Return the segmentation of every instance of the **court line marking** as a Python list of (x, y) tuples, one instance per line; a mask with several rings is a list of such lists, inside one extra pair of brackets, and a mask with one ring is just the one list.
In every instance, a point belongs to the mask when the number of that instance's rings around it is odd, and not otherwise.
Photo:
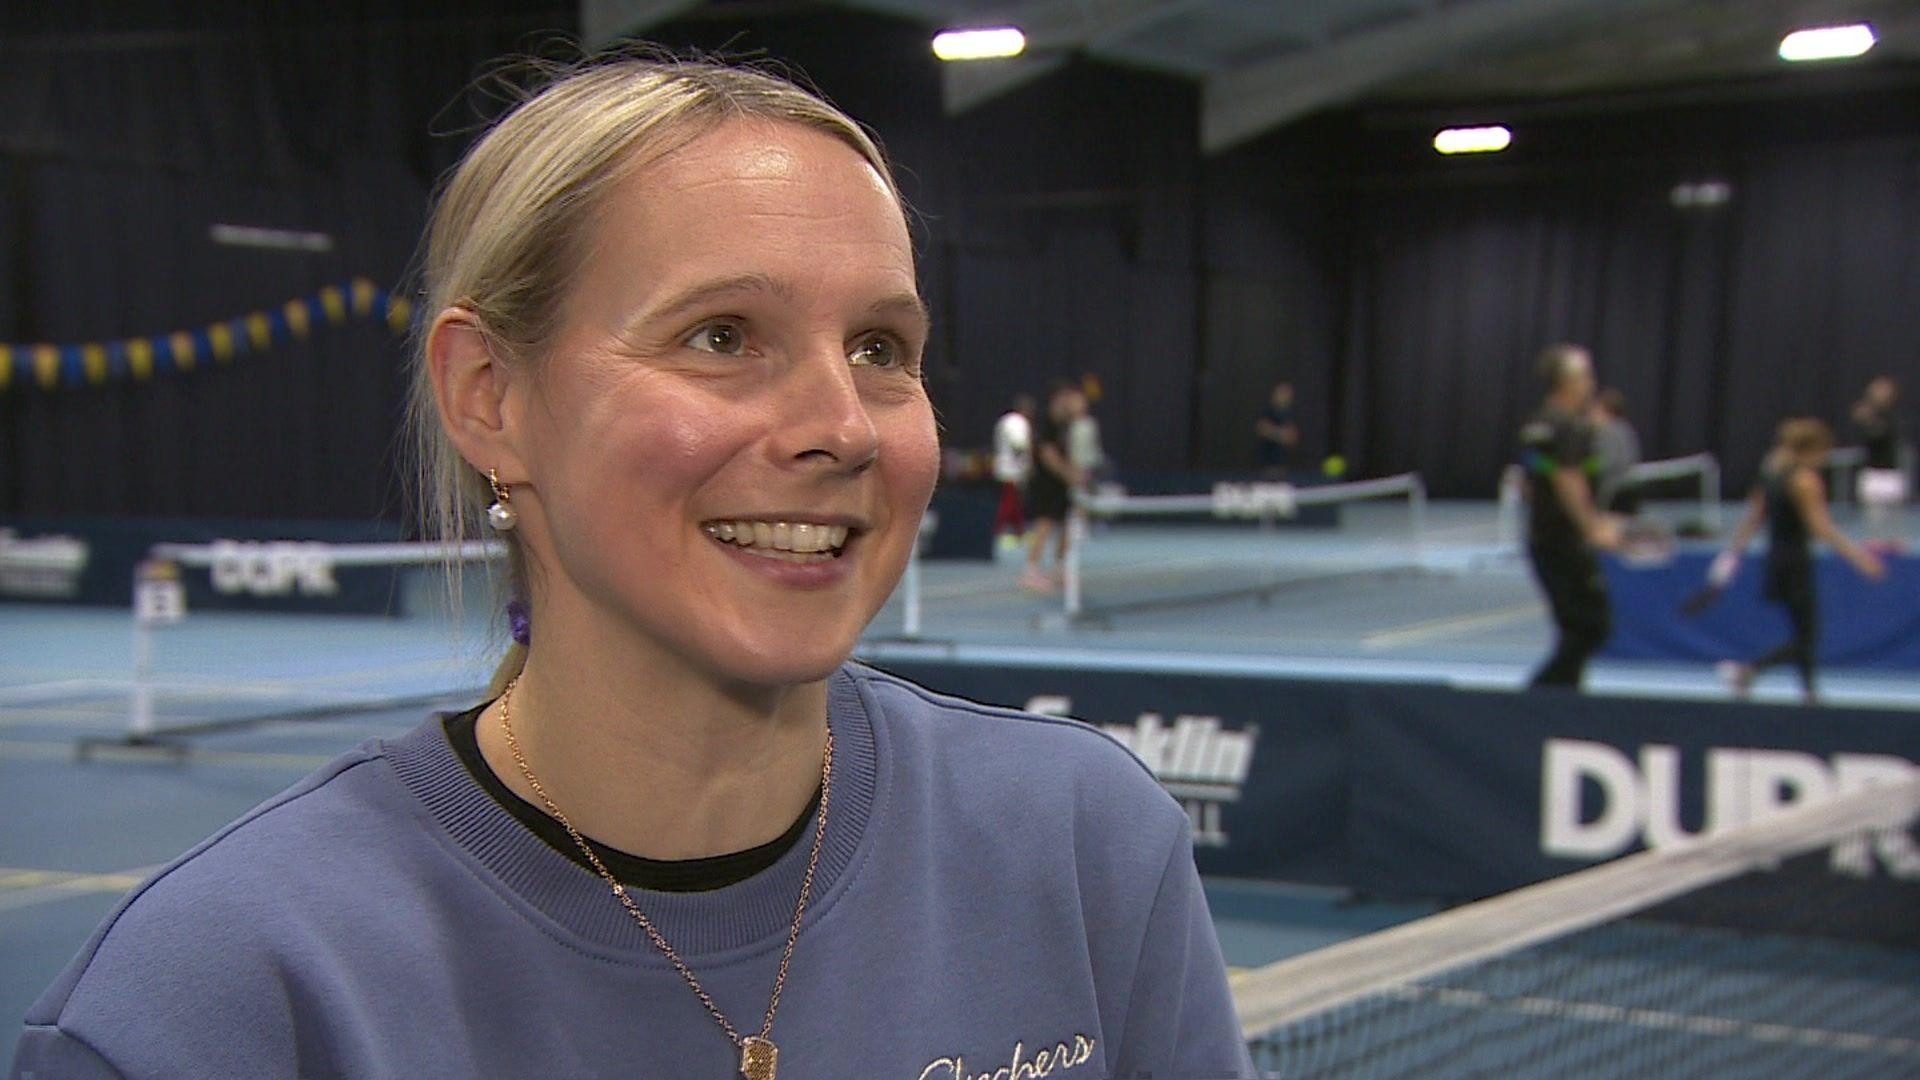
[(11, 704), (18, 699), (27, 703), (46, 697), (58, 698), (93, 693), (106, 693), (124, 689), (131, 684), (125, 679), (75, 678), (4, 686), (0, 686), (0, 702)]
[(1410, 1001), (1428, 1001), (1447, 1006), (1589, 1022), (1618, 1024), (1697, 1035), (1743, 1038), (1754, 1041), (1873, 1053), (1887, 1056), (1920, 1058), (1920, 1040), (1858, 1032), (1838, 1031), (1718, 1016), (1533, 995), (1506, 996), (1470, 989), (1413, 985), (1389, 990), (1388, 995)]
[[(284, 693), (299, 689), (335, 686), (352, 686), (385, 678), (477, 669), (485, 666), (473, 661), (447, 658), (423, 660), (374, 667), (358, 666), (344, 670), (278, 678), (228, 679), (215, 674), (184, 672), (154, 678), (150, 684), (157, 690), (179, 692), (211, 690), (250, 694)], [(123, 674), (112, 677), (71, 678), (0, 686), (0, 704), (92, 693), (129, 693), (135, 681)]]
[(0, 867), (0, 891), (10, 891), (53, 884), (100, 889), (131, 889), (145, 879), (136, 872), (102, 873)]
[(46, 722), (58, 724), (75, 724), (90, 721), (110, 724), (117, 720), (124, 724), (128, 710), (124, 708), (113, 709), (100, 707), (86, 708), (71, 706), (20, 706), (0, 705), (0, 727), (38, 722)]
[[(884, 667), (889, 660), (956, 664), (961, 666), (1050, 667), (1142, 673), (1222, 675), (1393, 683), (1417, 682), (1452, 686), (1464, 690), (1512, 691), (1523, 686), (1531, 670), (1527, 664), (1511, 661), (1417, 659), (1377, 656), (1287, 654), (1283, 645), (1266, 654), (1196, 652), (1185, 649), (1103, 647), (972, 642), (927, 637), (916, 639), (884, 638), (863, 639), (855, 646), (854, 659)], [(1726, 689), (1709, 669), (1603, 660), (1588, 680), (1587, 693), (1600, 696), (1659, 697), (1680, 700), (1726, 700)], [(1867, 683), (1856, 672), (1828, 678), (1822, 697), (1828, 704), (1883, 709), (1920, 709), (1920, 687), (1909, 688), (1909, 680), (1877, 679)], [(1754, 701), (1791, 702), (1799, 700), (1788, 674), (1757, 685)]]
[(154, 864), (118, 872), (94, 873), (0, 868), (0, 912), (12, 911), (39, 904), (96, 893), (124, 894), (148, 879), (165, 864)]
[[(158, 693), (215, 701), (247, 701), (305, 697), (320, 706), (354, 706), (366, 700), (363, 691), (391, 678), (467, 672), (470, 676), (478, 667), (466, 661), (440, 659), (282, 679), (230, 680), (187, 674), (154, 681), (151, 686)], [(52, 722), (83, 723), (124, 714), (135, 683), (129, 678), (59, 680), (0, 687), (0, 727)], [(71, 703), (50, 707), (34, 704), (38, 701), (80, 698), (83, 702), (92, 697), (112, 698), (107, 711)]]
[[(1133, 576), (1142, 571), (1174, 572), (1216, 568), (1225, 569), (1266, 569), (1265, 565), (1252, 565), (1263, 556), (1255, 555), (1240, 559), (1219, 555), (1182, 559), (1156, 559), (1145, 557), (1132, 557), (1083, 567), (1083, 580), (1090, 576), (1096, 579)], [(1017, 568), (1009, 567), (1005, 576), (982, 577), (979, 581), (957, 582), (936, 586), (922, 586), (921, 600), (947, 600), (988, 596), (1033, 595), (1018, 585)], [(897, 588), (888, 600), (900, 599), (901, 595)]]
[(1537, 618), (1545, 612), (1544, 606), (1536, 600), (1468, 615), (1436, 618), (1379, 631), (1362, 638), (1363, 647), (1370, 649), (1389, 649), (1469, 632), (1475, 632)]
[[(307, 771), (323, 766), (336, 758), (338, 754), (305, 754), (264, 751), (207, 750), (195, 747), (180, 763)], [(75, 756), (75, 745), (69, 741), (0, 740), (0, 760), (72, 760)], [(96, 761), (144, 762), (164, 761), (170, 765), (176, 764), (173, 759), (156, 756), (152, 751), (135, 748), (123, 748), (101, 744), (90, 748), (89, 755)]]

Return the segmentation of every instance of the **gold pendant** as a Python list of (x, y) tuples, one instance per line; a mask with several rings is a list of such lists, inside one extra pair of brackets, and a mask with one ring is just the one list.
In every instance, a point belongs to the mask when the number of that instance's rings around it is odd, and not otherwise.
[(778, 1055), (778, 1049), (771, 1040), (756, 1036), (749, 1036), (742, 1039), (740, 1071), (745, 1080), (775, 1080)]

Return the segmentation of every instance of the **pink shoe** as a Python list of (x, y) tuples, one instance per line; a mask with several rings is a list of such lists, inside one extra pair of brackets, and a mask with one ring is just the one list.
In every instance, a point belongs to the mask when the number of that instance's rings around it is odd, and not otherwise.
[(1018, 583), (1021, 588), (1031, 592), (1044, 593), (1050, 593), (1056, 591), (1058, 587), (1048, 575), (1029, 567), (1021, 575)]

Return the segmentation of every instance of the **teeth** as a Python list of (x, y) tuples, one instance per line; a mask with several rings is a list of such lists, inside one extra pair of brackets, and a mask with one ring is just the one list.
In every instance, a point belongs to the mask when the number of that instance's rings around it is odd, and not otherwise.
[(741, 520), (711, 522), (703, 527), (708, 534), (719, 540), (763, 552), (787, 552), (799, 555), (834, 553), (844, 546), (850, 534), (850, 527), (804, 522), (795, 523)]

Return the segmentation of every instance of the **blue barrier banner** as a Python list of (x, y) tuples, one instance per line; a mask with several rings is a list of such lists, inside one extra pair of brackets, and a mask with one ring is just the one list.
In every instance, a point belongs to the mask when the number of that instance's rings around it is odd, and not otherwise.
[(1202, 873), (1330, 885), (1343, 883), (1347, 838), (1348, 760), (1344, 702), (1351, 689), (1340, 685), (1269, 679), (1034, 667), (1001, 667), (887, 660), (876, 665), (934, 690), (985, 703), (1077, 718), (1099, 727), (1132, 750), (1186, 808), (1194, 827), (1196, 858)]
[[(1790, 628), (1783, 608), (1767, 603), (1762, 597), (1763, 559), (1749, 556), (1722, 597), (1695, 616), (1681, 612), (1683, 600), (1705, 585), (1711, 554), (1688, 551), (1663, 566), (1638, 567), (1611, 557), (1603, 561), (1612, 597), (1615, 630), (1602, 655), (1620, 659), (1693, 661), (1752, 660), (1787, 639)], [(1819, 557), (1816, 568), (1821, 662), (1851, 667), (1920, 670), (1920, 558), (1887, 558), (1889, 574), (1883, 582), (1867, 582), (1850, 565), (1830, 554)]]
[[(1895, 712), (1592, 698), (1557, 692), (1503, 694), (1426, 688), (1382, 687), (1353, 691), (1350, 885), (1376, 895), (1468, 899), (1499, 893), (1642, 849), (1683, 843), (1693, 836), (1758, 820), (1800, 801), (1910, 777), (1920, 768), (1920, 718)], [(1849, 925), (1825, 928), (1835, 934), (1920, 943), (1920, 838), (1906, 829), (1882, 831), (1795, 863), (1792, 873), (1848, 896)], [(1714, 922), (1770, 929), (1769, 912), (1724, 903), (1716, 899)]]
[[(1763, 818), (1798, 801), (1906, 779), (1920, 770), (1920, 717), (1901, 712), (1591, 697), (1561, 692), (1475, 692), (1420, 685), (1313, 682), (1268, 678), (888, 660), (879, 666), (933, 689), (982, 702), (1080, 718), (1132, 748), (1190, 813), (1202, 873), (1347, 887), (1373, 896), (1467, 900), (1493, 895), (1629, 854)], [(1821, 929), (1837, 936), (1920, 942), (1920, 838), (1909, 829), (1883, 831), (1794, 862), (1767, 879), (1772, 890), (1815, 887), (1821, 896), (1843, 896), (1850, 921)], [(1751, 880), (1724, 895), (1713, 891), (1661, 910), (1663, 915), (1743, 928), (1769, 929), (1766, 906), (1751, 903)], [(1797, 900), (1787, 897), (1772, 910), (1793, 913)]]
[(377, 522), (298, 521), (292, 522), (184, 519), (27, 517), (0, 519), (0, 601), (27, 601), (108, 606), (131, 610), (135, 568), (159, 542), (219, 546), (219, 559), (212, 568), (188, 569), (182, 573), (188, 609), (253, 610), (314, 613), (389, 614), (394, 609), (394, 572), (391, 568), (334, 566), (307, 542), (334, 543), (391, 542), (399, 538), (396, 526)]

